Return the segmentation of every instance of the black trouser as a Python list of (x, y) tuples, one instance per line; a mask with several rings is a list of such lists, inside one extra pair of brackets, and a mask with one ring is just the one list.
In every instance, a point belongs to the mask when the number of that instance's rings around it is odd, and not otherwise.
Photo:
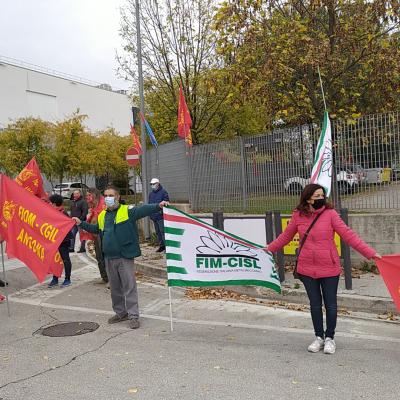
[(61, 246), (63, 247), (59, 247), (59, 252), (64, 264), (65, 279), (70, 280), (71, 276), (72, 264), (70, 258), (69, 252), (69, 248), (67, 247)]
[[(314, 279), (310, 277), (302, 275), (301, 278), (307, 292), (309, 298), (311, 315), (316, 336), (323, 338), (326, 337), (334, 338), (337, 319), (337, 291), (339, 279), (339, 276)], [(323, 323), (322, 302), (323, 297), (326, 313), (326, 324), (327, 328), (324, 335)]]
[(94, 239), (95, 250), (96, 258), (98, 265), (99, 270), (101, 277), (104, 281), (108, 281), (108, 278), (106, 270), (105, 263), (101, 247), (101, 241), (100, 237), (96, 236)]
[(164, 220), (162, 219), (158, 219), (160, 220), (153, 220), (154, 226), (157, 236), (159, 244), (159, 246), (165, 246), (165, 242), (164, 225)]

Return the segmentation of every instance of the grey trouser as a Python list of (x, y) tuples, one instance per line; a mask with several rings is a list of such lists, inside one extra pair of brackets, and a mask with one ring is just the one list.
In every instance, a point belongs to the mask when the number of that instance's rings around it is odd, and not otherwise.
[(128, 314), (129, 319), (135, 319), (139, 318), (138, 299), (138, 295), (136, 281), (134, 273), (134, 259), (128, 259), (120, 258), (118, 259), (105, 259), (106, 269), (109, 281), (111, 293), (112, 305), (114, 311), (117, 315), (122, 317)]

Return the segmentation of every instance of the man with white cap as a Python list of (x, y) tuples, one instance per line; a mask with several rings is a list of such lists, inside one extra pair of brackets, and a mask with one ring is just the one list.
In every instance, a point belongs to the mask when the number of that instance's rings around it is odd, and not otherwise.
[[(158, 204), (163, 201), (169, 201), (169, 196), (167, 191), (162, 187), (158, 178), (153, 178), (150, 183), (152, 190), (149, 194), (149, 204)], [(150, 219), (153, 221), (159, 244), (159, 249), (158, 247), (157, 252), (161, 252), (165, 251), (165, 245), (164, 222), (163, 217), (162, 210), (161, 210), (150, 215)]]

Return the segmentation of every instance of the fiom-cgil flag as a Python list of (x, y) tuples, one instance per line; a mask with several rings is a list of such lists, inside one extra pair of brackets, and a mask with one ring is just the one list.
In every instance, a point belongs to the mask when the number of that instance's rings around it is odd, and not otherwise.
[[(43, 187), (43, 182), (40, 169), (34, 156), (30, 161), (19, 174), (15, 179), (16, 182), (26, 190), (42, 200), (47, 200), (48, 196)], [(59, 253), (56, 253), (54, 260), (55, 261), (48, 266), (48, 273), (49, 273), (55, 276), (60, 277), (62, 273), (64, 267), (62, 259)]]
[(43, 182), (40, 170), (35, 158), (33, 157), (15, 179), (18, 185), (22, 187), (39, 198), (48, 198), (47, 194), (44, 190), (43, 186)]
[(178, 135), (183, 138), (188, 146), (192, 146), (192, 140), (191, 129), (192, 121), (189, 110), (187, 106), (183, 91), (182, 86), (180, 86), (179, 91), (178, 117)]
[(326, 191), (327, 197), (329, 197), (331, 191), (332, 179), (332, 171), (333, 161), (332, 150), (332, 146), (331, 123), (329, 117), (328, 112), (325, 111), (322, 131), (318, 143), (313, 166), (311, 174), (311, 178), (310, 182), (313, 183), (318, 184), (324, 187)]
[(280, 293), (281, 288), (279, 277), (275, 268), (272, 255), (263, 251), (261, 246), (253, 243), (212, 226), (190, 215), (169, 206), (163, 208), (164, 220), (168, 282), (169, 286), (195, 286), (250, 285), (268, 287)]
[(18, 259), (28, 266), (36, 276), (41, 283), (49, 271), (49, 266), (61, 261), (56, 256), (61, 243), (67, 234), (75, 224), (73, 220), (65, 216), (50, 205), (37, 198), (4, 175), (0, 175), (0, 233), (7, 242), (7, 254)]
[(138, 155), (141, 155), (142, 153), (142, 149), (141, 145), (140, 140), (137, 133), (135, 128), (134, 125), (130, 124), (130, 131), (132, 138), (133, 142), (133, 146), (136, 150)]

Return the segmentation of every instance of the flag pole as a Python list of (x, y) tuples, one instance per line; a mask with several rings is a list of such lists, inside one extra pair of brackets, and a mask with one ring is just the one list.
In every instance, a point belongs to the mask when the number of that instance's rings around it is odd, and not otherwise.
[(317, 66), (319, 78), (321, 89), (323, 100), (324, 106), (324, 110), (327, 111), (327, 107), (325, 97), (323, 86), (320, 70), (319, 65)]
[(7, 308), (8, 316), (9, 317), (11, 316), (9, 303), (8, 292), (6, 276), (4, 258), (4, 253), (3, 242), (0, 243), (1, 247), (2, 265), (4, 281), (5, 286), (4, 287), (4, 291), (6, 299)]
[(169, 299), (169, 303), (170, 319), (170, 327), (172, 333), (173, 331), (173, 327), (172, 310), (172, 301), (171, 288), (172, 287), (168, 286)]
[[(335, 208), (340, 211), (341, 209), (341, 202), (340, 193), (337, 186), (337, 182), (335, 156), (335, 149), (333, 143), (334, 143), (333, 136), (332, 134), (332, 193), (333, 201), (335, 205)], [(325, 96), (322, 79), (320, 71), (319, 65), (317, 66), (319, 78), (322, 95), (323, 99), (324, 107), (325, 112), (327, 112), (327, 108)], [(331, 133), (334, 133), (333, 129)]]

